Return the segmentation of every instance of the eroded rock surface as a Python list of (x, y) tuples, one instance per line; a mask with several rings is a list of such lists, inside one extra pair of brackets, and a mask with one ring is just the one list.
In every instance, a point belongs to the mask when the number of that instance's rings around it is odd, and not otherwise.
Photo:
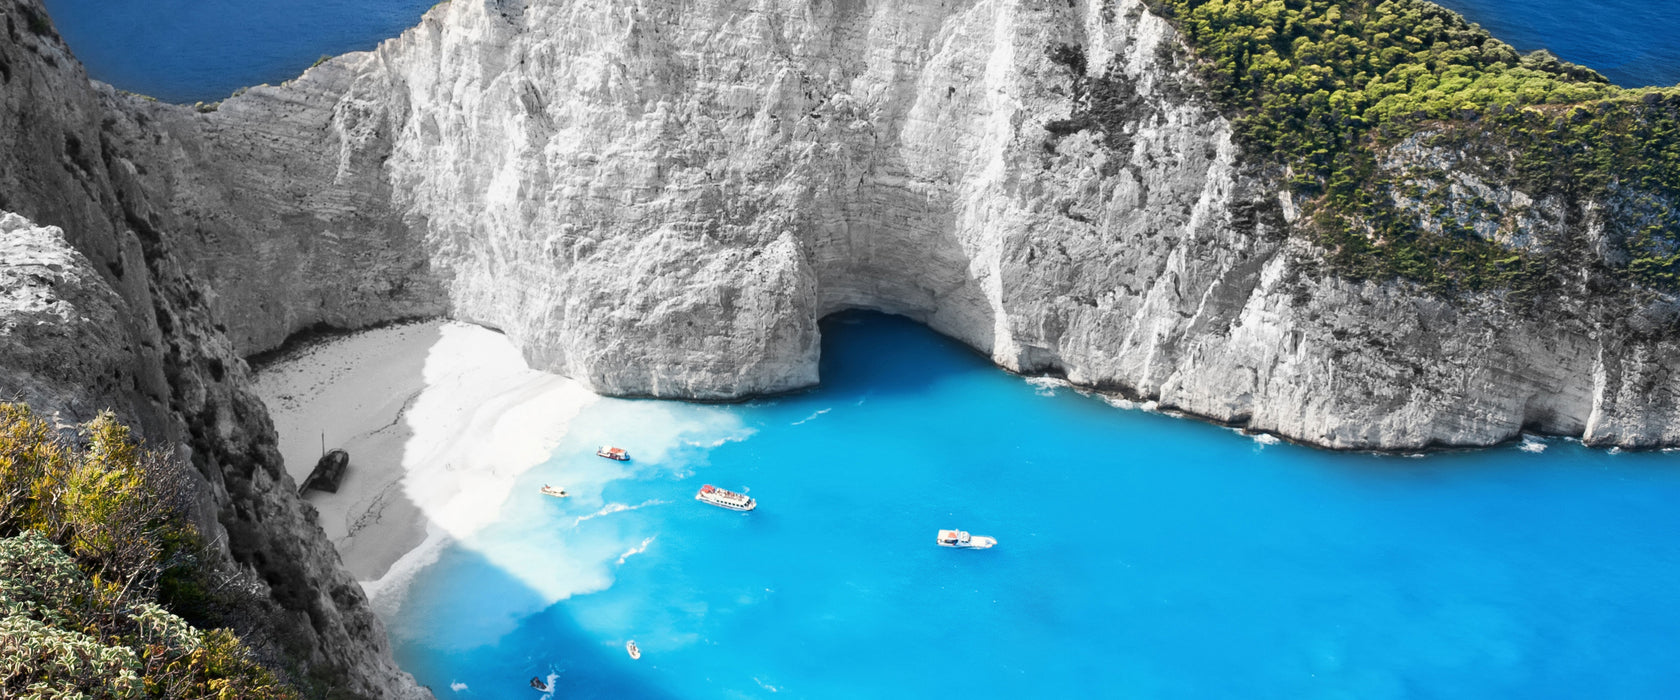
[[(146, 114), (149, 105), (90, 82), (32, 1), (0, 3), (0, 159), (0, 389), (5, 400), (22, 399), (66, 425), (88, 419), (110, 407), (156, 448), (175, 449), (198, 476), (196, 522), (207, 539), (260, 586), (267, 639), (251, 639), (261, 651), (282, 655), (302, 683), (368, 698), (430, 697), (393, 663), (382, 625), (316, 523), (314, 510), (298, 499), (276, 449), (274, 430), (261, 401), (249, 392), (249, 369), (227, 331), (238, 310), (218, 311), (217, 285), (201, 271), (222, 264), (254, 285), (283, 284), (295, 274), (272, 260), (245, 260), (234, 253), (268, 245), (244, 217), (258, 212), (250, 207), (228, 209), (226, 226), (212, 230), (191, 228), (194, 212), (176, 209), (158, 186), (171, 161), (158, 157), (180, 144)], [(385, 304), (379, 314), (405, 313), (401, 306)], [(221, 260), (200, 256), (211, 249), (227, 256)], [(156, 108), (186, 118), (187, 110)]]
[[(90, 137), (119, 144), (137, 172), (115, 184), (146, 194), (142, 221), (156, 220), (240, 353), (259, 352), (316, 323), (353, 327), (396, 317), (445, 313), (507, 331), (534, 365), (581, 379), (601, 393), (718, 399), (796, 388), (816, 381), (817, 317), (843, 308), (873, 308), (907, 315), (977, 347), (1011, 370), (1063, 373), (1074, 382), (1161, 401), (1162, 405), (1331, 447), (1395, 449), (1502, 442), (1525, 427), (1633, 447), (1676, 441), (1673, 299), (1655, 298), (1644, 309), (1604, 303), (1589, 286), (1560, 301), (1555, 318), (1534, 318), (1493, 295), (1443, 299), (1407, 284), (1349, 282), (1317, 271), (1321, 254), (1292, 234), (1298, 204), (1278, 195), (1283, 175), (1254, 165), (1204, 91), (1174, 30), (1137, 1), (1044, 3), (1021, 0), (823, 4), (713, 0), (687, 4), (460, 0), (435, 7), (416, 28), (372, 51), (335, 58), (282, 87), (257, 86), (207, 114), (98, 91), (106, 124)], [(1563, 228), (1615, 224), (1615, 202), (1583, 220), (1554, 200), (1535, 201), (1457, 156), (1408, 143), (1385, 162), (1446, 162), (1452, 177), (1413, 183), (1498, 208), (1447, 214), (1514, 249), (1531, 248)]]
[[(208, 119), (258, 124), (316, 103), (317, 147), (340, 158), (339, 178), (389, 192), (388, 210), (419, 239), (455, 316), (500, 328), (520, 343), (533, 364), (584, 380), (603, 393), (722, 399), (807, 385), (816, 380), (817, 317), (859, 306), (904, 314), (977, 347), (1011, 370), (1063, 373), (1074, 382), (1161, 401), (1162, 405), (1331, 447), (1388, 449), (1499, 443), (1526, 428), (1583, 436), (1592, 443), (1643, 446), (1675, 442), (1674, 323), (1658, 299), (1638, 329), (1583, 287), (1548, 319), (1519, 312), (1496, 295), (1445, 300), (1406, 284), (1353, 283), (1315, 272), (1320, 253), (1291, 236), (1296, 203), (1279, 198), (1281, 174), (1252, 166), (1192, 72), (1175, 31), (1137, 2), (804, 3), (713, 0), (680, 6), (597, 2), (456, 2), (434, 9), (420, 26), (374, 52), (341, 57), (283, 88), (253, 90)], [(1558, 202), (1537, 202), (1470, 167), (1442, 186), (1497, 201), (1516, 225), (1487, 233), (1518, 249), (1570, 225)]]

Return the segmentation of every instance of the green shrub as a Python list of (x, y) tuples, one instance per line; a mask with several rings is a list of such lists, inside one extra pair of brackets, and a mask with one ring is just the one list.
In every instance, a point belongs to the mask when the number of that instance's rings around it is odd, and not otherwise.
[(92, 574), (146, 587), (155, 579), (165, 540), (187, 526), (179, 514), (170, 512), (165, 494), (178, 487), (170, 481), (179, 468), (165, 455), (140, 451), (123, 425), (107, 412), (79, 429), (86, 447), (68, 446), (46, 422), (19, 404), (0, 404), (0, 535), (33, 530), (65, 545)]
[(195, 588), (202, 599), (212, 597), (203, 583), (215, 575), (203, 562), (201, 541), (176, 506), (181, 465), (163, 454), (140, 449), (124, 426), (107, 412), (79, 428), (79, 442), (71, 443), (22, 404), (0, 404), (0, 633), (0, 698), (292, 698), (296, 695), (256, 660), (239, 638), (225, 628), (201, 632), (157, 603), (159, 591)]
[(238, 638), (226, 630), (199, 631), (153, 603), (126, 599), (117, 585), (88, 578), (64, 552), (39, 532), (32, 531), (0, 541), (0, 698), (227, 698), (278, 699), (295, 697), (251, 657)]

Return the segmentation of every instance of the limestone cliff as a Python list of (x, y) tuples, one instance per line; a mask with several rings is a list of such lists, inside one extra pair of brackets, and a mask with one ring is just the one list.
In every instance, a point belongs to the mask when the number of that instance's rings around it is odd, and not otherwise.
[[(220, 134), (262, 133), (306, 114), (314, 142), (285, 139), (285, 160), (339, 164), (332, 176), (385, 213), (375, 241), (422, 240), (427, 264), (410, 263), (409, 289), (439, 285), (455, 316), (505, 329), (533, 362), (611, 393), (721, 399), (808, 385), (816, 379), (817, 317), (854, 306), (902, 313), (971, 344), (1011, 370), (1052, 373), (1196, 414), (1331, 447), (1393, 449), (1499, 443), (1526, 427), (1609, 445), (1646, 446), (1677, 442), (1673, 300), (1662, 296), (1641, 308), (1586, 287), (1567, 291), (1550, 319), (1522, 313), (1496, 294), (1443, 299), (1405, 283), (1354, 283), (1317, 271), (1318, 251), (1292, 234), (1296, 203), (1280, 195), (1283, 174), (1256, 166), (1233, 139), (1230, 123), (1207, 99), (1173, 28), (1138, 2), (811, 3), (710, 0), (693, 4), (460, 0), (434, 9), (420, 26), (374, 52), (340, 57), (284, 87), (255, 89), (200, 120)], [(268, 169), (260, 141), (241, 135), (230, 153), (215, 138), (175, 167), (193, 173), (226, 161)], [(311, 316), (262, 313), (228, 302), (255, 330), (234, 334), (254, 351)], [(1509, 241), (1540, 239), (1549, 220), (1495, 179), (1489, 187), (1521, 205)], [(1088, 115), (1090, 90), (1107, 97), (1098, 128), (1066, 128)], [(226, 301), (254, 296), (244, 275), (214, 285)], [(241, 190), (273, 191), (276, 184), (234, 174)], [(1056, 60), (1058, 46), (1079, 47), (1079, 61)], [(301, 176), (288, 187), (320, 186)]]
[[(276, 451), (273, 428), (259, 399), (248, 391), (249, 371), (213, 307), (214, 288), (195, 275), (213, 260), (188, 258), (204, 250), (193, 229), (147, 182), (162, 167), (151, 158), (174, 143), (142, 115), (130, 118), (111, 89), (92, 85), (34, 3), (0, 2), (5, 34), (0, 44), (0, 195), (0, 397), (26, 399), (40, 412), (70, 423), (90, 419), (99, 409), (112, 408), (155, 447), (172, 448), (191, 462), (198, 477), (196, 523), (229, 560), (261, 582), (268, 638), (252, 641), (284, 657), (300, 682), (355, 697), (420, 697), (426, 694), (392, 662), (383, 627), (317, 525), (314, 510), (300, 501)], [(243, 240), (223, 242), (226, 250), (262, 248), (253, 230)], [(265, 276), (273, 284), (297, 279), (295, 270)], [(273, 261), (251, 260), (242, 269), (252, 275), (264, 265), (279, 267)]]
[[(1200, 82), (1174, 29), (1138, 1), (894, 3), (710, 0), (693, 4), (460, 0), (434, 8), (419, 26), (373, 51), (336, 58), (284, 86), (254, 88), (206, 113), (121, 96), (101, 86), (102, 138), (128, 153), (135, 168), (119, 187), (144, 193), (144, 216), (169, 242), (240, 353), (258, 352), (315, 323), (343, 326), (442, 312), (505, 330), (535, 363), (615, 394), (725, 399), (814, 383), (819, 316), (854, 306), (903, 313), (973, 345), (1012, 370), (1060, 373), (1077, 383), (1159, 401), (1165, 406), (1326, 446), (1389, 449), (1498, 443), (1525, 428), (1582, 436), (1596, 444), (1643, 446), (1676, 443), (1673, 300), (1659, 295), (1638, 306), (1587, 287), (1566, 291), (1553, 318), (1537, 319), (1491, 294), (1441, 298), (1406, 283), (1349, 282), (1318, 270), (1320, 252), (1293, 234), (1296, 203), (1280, 194), (1283, 175), (1246, 156)], [(1546, 227), (1582, 225), (1494, 179), (1479, 185), (1512, 208), (1504, 242), (1517, 247), (1544, 238)], [(1103, 91), (1107, 112), (1090, 122), (1090, 91)], [(1397, 150), (1390, 167), (1428, 155)], [(1078, 62), (1054, 56), (1061, 46), (1077, 47)]]

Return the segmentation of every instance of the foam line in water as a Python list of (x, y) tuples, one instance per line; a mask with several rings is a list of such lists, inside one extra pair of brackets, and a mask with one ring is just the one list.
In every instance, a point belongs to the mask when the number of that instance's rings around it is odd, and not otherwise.
[(656, 536), (651, 536), (646, 538), (637, 546), (627, 550), (619, 556), (616, 563), (620, 565), (624, 564), (627, 559), (638, 554), (645, 552), (650, 545), (655, 541)]
[(418, 573), (437, 561), (444, 548), (452, 539), (436, 528), (432, 528), (421, 545), (405, 553), (390, 568), (386, 574), (376, 579), (359, 581), (375, 613), (389, 620), (402, 606), (404, 595)]
[(1058, 389), (1072, 387), (1071, 383), (1064, 379), (1046, 376), (1027, 377), (1026, 382), (1035, 388), (1035, 393), (1041, 396), (1053, 396)]
[[(616, 568), (631, 557), (644, 553), (659, 535), (647, 518), (626, 518), (624, 514), (670, 501), (654, 497), (634, 506), (606, 500), (602, 495), (620, 480), (675, 482), (692, 474), (718, 446), (747, 439), (755, 432), (730, 410), (647, 401), (604, 399), (585, 409), (566, 426), (569, 436), (549, 457), (502, 489), (500, 500), (483, 515), (488, 522), (456, 522), (475, 526), (448, 532), (454, 545), (477, 555), (521, 585), (529, 595), (504, 596), (475, 611), (475, 633), (484, 639), (517, 625), (518, 620), (572, 596), (602, 591), (612, 585)], [(632, 456), (629, 462), (600, 459), (592, 450), (597, 443), (625, 446)], [(536, 493), (542, 483), (563, 485), (572, 496), (558, 500)]]
[(617, 513), (632, 511), (655, 505), (663, 505), (671, 502), (659, 499), (651, 499), (636, 505), (631, 505), (620, 503), (610, 503), (594, 512), (576, 517), (573, 522), (573, 528), (589, 520)]
[(833, 408), (823, 408), (814, 412), (802, 419), (794, 422), (790, 425), (801, 425), (816, 419), (821, 416), (830, 412)]

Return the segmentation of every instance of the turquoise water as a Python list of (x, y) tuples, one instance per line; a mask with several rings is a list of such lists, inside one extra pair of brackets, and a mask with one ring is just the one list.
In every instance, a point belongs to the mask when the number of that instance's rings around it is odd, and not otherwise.
[[(563, 698), (887, 697), (1656, 697), (1680, 693), (1680, 611), (1671, 598), (1680, 587), (1680, 464), (1672, 454), (1611, 454), (1552, 439), (1538, 455), (1516, 447), (1417, 458), (1338, 454), (1260, 441), (1217, 426), (1135, 410), (1006, 374), (952, 341), (898, 318), (853, 314), (825, 322), (822, 389), (734, 407), (607, 399), (585, 410), (549, 461), (526, 475), (501, 509), (501, 523), (449, 548), (418, 577), (390, 626), (399, 662), (445, 698), (537, 698), (527, 680), (552, 677)], [(701, 483), (748, 489), (761, 506), (745, 515), (692, 501)], [(960, 527), (1001, 540), (991, 551), (955, 551), (934, 546), (941, 527)], [(625, 466), (592, 456), (594, 444), (626, 446), (637, 459)], [(575, 496), (562, 502), (536, 494), (542, 483), (565, 485)], [(645, 655), (633, 662), (623, 649), (634, 638)]]
[[(288, 0), (44, 0), (55, 22), (92, 76), (128, 90), (176, 102), (219, 101), (238, 88), (262, 82), (277, 83), (297, 76), (320, 56), (370, 48), (414, 25), (435, 0), (342, 0), (335, 2)], [(1522, 50), (1548, 48), (1565, 59), (1598, 69), (1619, 84), (1631, 86), (1680, 84), (1680, 3), (1663, 0), (1441, 0), (1441, 4), (1461, 12)]]

